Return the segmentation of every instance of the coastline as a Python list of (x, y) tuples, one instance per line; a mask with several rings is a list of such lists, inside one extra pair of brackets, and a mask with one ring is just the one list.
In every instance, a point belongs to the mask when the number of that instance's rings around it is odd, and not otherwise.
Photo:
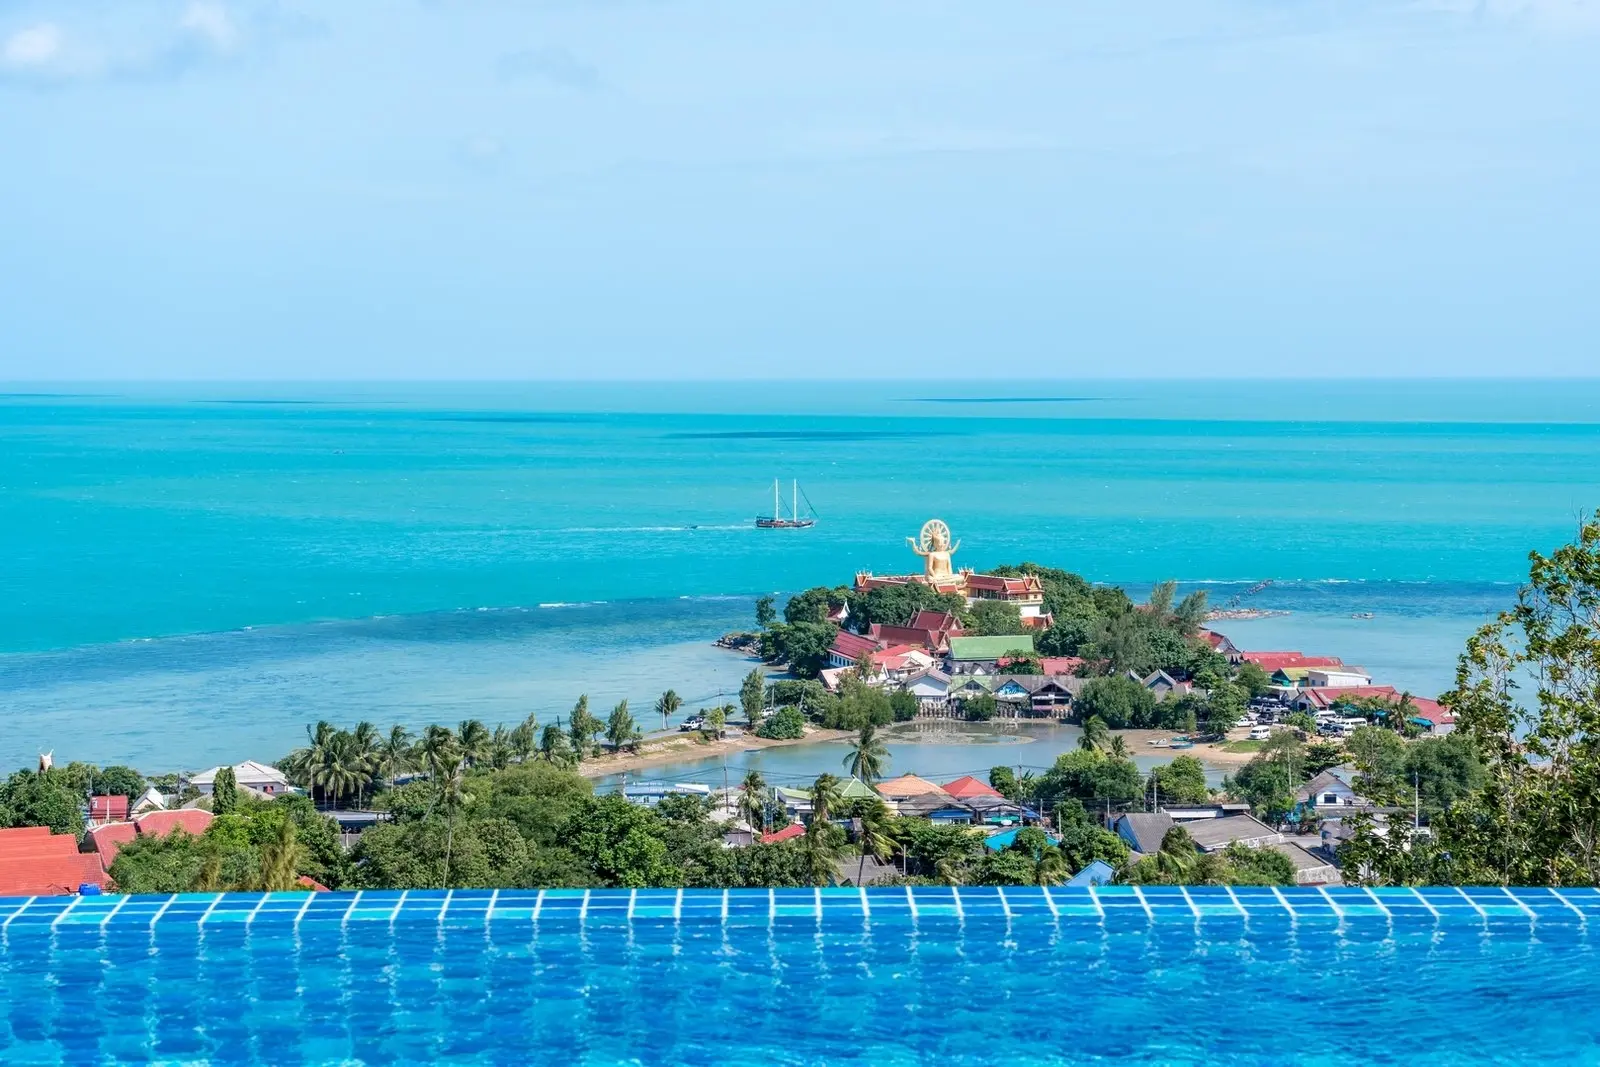
[(600, 778), (652, 768), (702, 760), (749, 751), (801, 746), (809, 744), (841, 741), (854, 736), (854, 731), (808, 728), (805, 736), (797, 739), (765, 739), (751, 734), (711, 741), (701, 741), (697, 732), (664, 736), (641, 744), (640, 751), (623, 755), (607, 755), (586, 760), (576, 768), (584, 778)]

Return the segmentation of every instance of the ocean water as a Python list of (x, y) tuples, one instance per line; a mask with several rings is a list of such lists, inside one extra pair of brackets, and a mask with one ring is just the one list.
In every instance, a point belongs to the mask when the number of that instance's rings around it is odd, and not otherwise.
[[(903, 540), (936, 514), (962, 539), (956, 562), (979, 567), (1026, 558), (1137, 586), (1168, 577), (1206, 585), (1221, 603), (1273, 578), (1246, 606), (1281, 607), (1295, 614), (1222, 626), (1242, 641), (1330, 651), (1420, 693), (1446, 688), (1461, 639), (1512, 596), (1529, 548), (1558, 545), (1600, 500), (1600, 385), (1594, 382), (866, 383), (623, 385), (9, 386), (0, 402), (0, 766), (54, 747), (58, 758), (129, 759), (156, 769), (281, 755), (310, 721), (515, 720), (564, 712), (580, 691), (605, 704), (626, 696), (640, 709), (668, 686), (694, 698), (728, 691), (749, 664), (705, 646), (718, 632), (747, 623), (753, 596), (917, 566)], [(774, 477), (799, 479), (822, 521), (808, 531), (755, 531)]]
[(1164, 888), (1053, 889), (920, 887), (910, 890), (413, 891), (409, 892), (0, 900), (0, 1059), (9, 1064), (269, 1064), (279, 1067), (330, 1064), (775, 1065), (1206, 1064), (1224, 1067), (1351, 1064), (1592, 1064), (1600, 1062), (1600, 1018), (1592, 1011), (1600, 899), (1595, 890)]

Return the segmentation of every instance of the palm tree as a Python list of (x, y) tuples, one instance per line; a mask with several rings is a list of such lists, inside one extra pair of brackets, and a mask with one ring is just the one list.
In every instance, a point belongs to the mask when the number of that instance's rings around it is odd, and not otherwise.
[(682, 700), (674, 690), (668, 689), (658, 699), (655, 706), (655, 711), (662, 716), (663, 731), (669, 730), (669, 717), (676, 713), (682, 706)]
[(542, 758), (553, 765), (560, 767), (569, 767), (574, 759), (567, 737), (558, 721), (544, 727), (540, 737), (539, 752)]
[(310, 725), (306, 727), (308, 746), (294, 750), (284, 762), (284, 769), (294, 783), (311, 790), (314, 801), (323, 800), (317, 768), (326, 762), (327, 749), (338, 732), (331, 722), (320, 720), (314, 726)]
[(1120, 734), (1116, 734), (1111, 737), (1107, 751), (1113, 757), (1120, 759), (1127, 759), (1131, 755), (1125, 737)]
[(1110, 732), (1104, 720), (1097, 715), (1090, 715), (1083, 723), (1079, 744), (1080, 749), (1091, 751), (1103, 750), (1108, 743)]
[(399, 774), (414, 769), (416, 764), (412, 750), (413, 740), (412, 736), (405, 726), (392, 726), (390, 733), (380, 746), (378, 753), (378, 766), (382, 774), (392, 785)]
[(487, 762), (493, 770), (505, 770), (515, 758), (515, 746), (512, 741), (511, 732), (506, 729), (503, 724), (497, 724), (488, 746)]
[(882, 777), (889, 758), (886, 747), (876, 734), (876, 727), (869, 722), (863, 725), (856, 740), (850, 743), (850, 750), (843, 762), (851, 775), (870, 785), (874, 781)]
[(449, 888), (450, 859), (453, 842), (453, 829), (456, 816), (460, 809), (473, 799), (464, 789), (466, 765), (464, 756), (458, 752), (441, 767), (441, 772), (436, 781), (439, 789), (438, 800), (445, 811), (447, 819), (447, 831), (442, 888)]
[(634, 720), (628, 708), (628, 702), (624, 698), (609, 715), (605, 730), (607, 740), (615, 751), (620, 751), (624, 747), (631, 747), (639, 736)]
[(303, 859), (304, 849), (299, 845), (294, 821), (286, 815), (281, 821), (274, 839), (261, 847), (261, 876), (262, 890), (266, 892), (286, 892), (296, 888), (298, 877), (298, 868)]
[(738, 805), (739, 814), (757, 835), (762, 833), (766, 823), (767, 797), (767, 786), (759, 772), (751, 769), (746, 775), (741, 784)]
[(357, 808), (361, 807), (366, 787), (371, 785), (377, 770), (379, 750), (383, 742), (375, 726), (371, 722), (362, 721), (350, 732), (352, 768), (357, 771)]
[(458, 745), (455, 737), (448, 727), (437, 725), (429, 725), (418, 743), (419, 754), (431, 777), (437, 778), (445, 765), (454, 760), (458, 752)]
[(458, 727), (458, 738), (462, 755), (470, 765), (474, 766), (488, 761), (491, 754), (492, 736), (486, 726), (480, 720), (470, 719), (461, 721)]
[(839, 778), (824, 772), (816, 778), (812, 790), (812, 825), (829, 823), (834, 812), (838, 810), (842, 802)]
[(1183, 826), (1174, 826), (1165, 833), (1159, 850), (1154, 858), (1157, 872), (1164, 884), (1184, 884), (1196, 865), (1199, 853), (1189, 832)]
[(880, 800), (874, 800), (859, 807), (860, 828), (857, 842), (862, 854), (858, 868), (857, 884), (860, 885), (864, 877), (865, 860), (869, 855), (882, 863), (893, 853), (893, 842), (887, 833), (889, 815), (886, 805)]

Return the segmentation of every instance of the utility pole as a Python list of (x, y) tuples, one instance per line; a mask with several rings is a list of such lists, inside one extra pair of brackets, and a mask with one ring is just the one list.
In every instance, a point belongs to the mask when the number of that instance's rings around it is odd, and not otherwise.
[(1419, 774), (1415, 770), (1413, 774), (1414, 782), (1414, 830), (1420, 829), (1420, 795)]

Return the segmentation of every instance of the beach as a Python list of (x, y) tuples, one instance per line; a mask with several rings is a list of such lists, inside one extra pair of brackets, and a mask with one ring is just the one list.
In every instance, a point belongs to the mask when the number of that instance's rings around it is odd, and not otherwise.
[(712, 740), (706, 739), (696, 730), (675, 735), (652, 736), (641, 743), (638, 751), (604, 755), (586, 760), (578, 767), (579, 773), (588, 778), (605, 778), (669, 767), (689, 761), (717, 760), (744, 753), (844, 741), (854, 736), (853, 731), (829, 730), (808, 727), (804, 737), (797, 739), (768, 739), (749, 734)]

